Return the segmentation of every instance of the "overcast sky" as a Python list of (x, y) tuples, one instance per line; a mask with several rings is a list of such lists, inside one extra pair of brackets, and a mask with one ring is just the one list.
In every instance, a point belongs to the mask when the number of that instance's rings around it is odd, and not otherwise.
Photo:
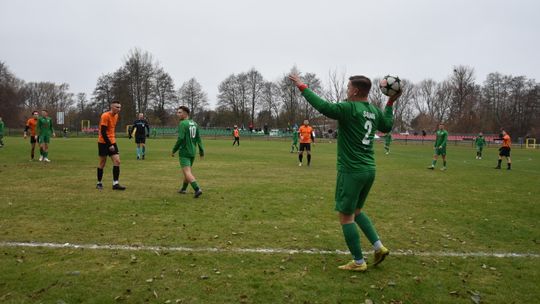
[(372, 78), (392, 74), (417, 82), (430, 77), (440, 82), (449, 75), (454, 65), (468, 65), (475, 69), (477, 82), (482, 83), (489, 72), (526, 76), (540, 80), (540, 1), (536, 0), (351, 0), (311, 1), (279, 0), (264, 1), (250, 0), (198, 0), (182, 1), (155, 0), (149, 1), (119, 0), (0, 0), (0, 61), (5, 62), (16, 75), (26, 81), (50, 81), (70, 84), (71, 91), (91, 94), (100, 75), (113, 72), (120, 67), (129, 51), (136, 47), (151, 53), (174, 79), (176, 88), (193, 76), (200, 82), (214, 105), (219, 83), (232, 73), (244, 72), (254, 66), (268, 80), (275, 80), (287, 72), (295, 65), (303, 72), (313, 72), (326, 82), (329, 70), (337, 69), (349, 75), (362, 74)]

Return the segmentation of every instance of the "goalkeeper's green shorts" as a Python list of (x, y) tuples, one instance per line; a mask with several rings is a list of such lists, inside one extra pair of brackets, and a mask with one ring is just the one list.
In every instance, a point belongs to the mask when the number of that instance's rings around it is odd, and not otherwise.
[(367, 171), (350, 173), (338, 172), (337, 176), (335, 196), (335, 210), (345, 214), (352, 214), (356, 211), (354, 210), (363, 208), (365, 202), (375, 178), (375, 170)]
[(195, 159), (195, 157), (180, 157), (179, 159), (180, 165), (182, 168), (185, 167), (192, 167)]

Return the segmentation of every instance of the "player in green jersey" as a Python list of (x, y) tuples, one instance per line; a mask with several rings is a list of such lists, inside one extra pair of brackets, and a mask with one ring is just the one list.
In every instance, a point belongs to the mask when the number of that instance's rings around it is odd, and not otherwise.
[(440, 123), (437, 131), (436, 132), (436, 139), (434, 145), (434, 151), (435, 151), (432, 162), (431, 166), (428, 167), (428, 169), (434, 170), (436, 163), (440, 154), (443, 160), (443, 166), (440, 170), (444, 171), (447, 169), (446, 154), (446, 149), (448, 136), (448, 132), (444, 129), (444, 124)]
[(393, 114), (392, 105), (399, 98), (400, 93), (389, 98), (384, 111), (367, 102), (371, 84), (370, 79), (364, 76), (353, 76), (349, 78), (347, 89), (347, 101), (336, 103), (331, 103), (324, 100), (308, 88), (297, 75), (292, 74), (288, 77), (301, 90), (304, 97), (317, 111), (330, 118), (338, 120), (339, 134), (337, 153), (337, 177), (335, 197), (335, 209), (338, 213), (340, 222), (345, 240), (354, 260), (339, 267), (339, 269), (357, 271), (367, 271), (367, 265), (364, 259), (360, 244), (359, 227), (373, 245), (374, 251), (374, 265), (380, 264), (389, 253), (389, 250), (383, 245), (371, 221), (363, 209), (365, 201), (375, 178), (375, 165), (373, 143), (374, 136), (376, 131), (389, 132), (393, 125)]
[(38, 142), (40, 145), (40, 151), (41, 157), (40, 155), (39, 161), (51, 162), (48, 158), (48, 144), (49, 146), (51, 136), (56, 137), (53, 127), (52, 119), (49, 116), (48, 111), (44, 109), (41, 112), (42, 115), (38, 118), (36, 129), (37, 129), (38, 138)]
[(390, 150), (390, 145), (392, 141), (392, 137), (391, 132), (389, 132), (384, 135), (384, 141), (385, 139), (384, 146), (385, 154), (388, 155)]
[(295, 148), (297, 153), (299, 150), (298, 146), (299, 134), (297, 127), (293, 128), (292, 137), (292, 142), (291, 149), (290, 153), (293, 153)]
[(1, 116), (0, 118), (0, 147), (1, 149), (4, 145), (3, 141), (4, 131), (4, 127), (5, 125), (3, 120)]
[(476, 159), (482, 159), (482, 154), (483, 148), (486, 144), (486, 142), (483, 136), (482, 132), (480, 132), (478, 136), (475, 139), (475, 145), (477, 150)]
[(190, 109), (184, 106), (180, 106), (177, 111), (177, 115), (180, 120), (178, 127), (178, 138), (171, 154), (174, 157), (175, 152), (179, 151), (179, 159), (184, 177), (182, 188), (178, 192), (186, 195), (188, 186), (190, 183), (195, 192), (194, 197), (197, 198), (203, 193), (198, 184), (195, 177), (192, 173), (192, 167), (195, 159), (196, 147), (198, 146), (200, 158), (204, 158), (204, 150), (199, 132), (199, 128), (196, 122), (195, 122), (189, 118)]

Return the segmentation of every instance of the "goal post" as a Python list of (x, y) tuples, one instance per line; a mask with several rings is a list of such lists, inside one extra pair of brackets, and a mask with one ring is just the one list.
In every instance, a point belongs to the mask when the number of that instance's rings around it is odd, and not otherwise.
[(534, 138), (526, 138), (526, 149), (535, 149), (536, 147), (536, 139)]
[(83, 130), (88, 129), (90, 128), (90, 120), (81, 120), (81, 131), (85, 131)]

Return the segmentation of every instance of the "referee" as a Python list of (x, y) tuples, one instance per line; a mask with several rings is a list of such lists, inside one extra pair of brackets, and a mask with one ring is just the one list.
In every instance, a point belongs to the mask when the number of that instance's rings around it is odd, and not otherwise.
[(129, 138), (130, 140), (134, 134), (135, 138), (135, 142), (137, 146), (136, 150), (137, 156), (137, 160), (145, 160), (145, 145), (146, 137), (149, 137), (150, 133), (149, 125), (147, 121), (144, 117), (144, 113), (138, 113), (138, 119), (134, 121), (132, 126), (129, 131)]

